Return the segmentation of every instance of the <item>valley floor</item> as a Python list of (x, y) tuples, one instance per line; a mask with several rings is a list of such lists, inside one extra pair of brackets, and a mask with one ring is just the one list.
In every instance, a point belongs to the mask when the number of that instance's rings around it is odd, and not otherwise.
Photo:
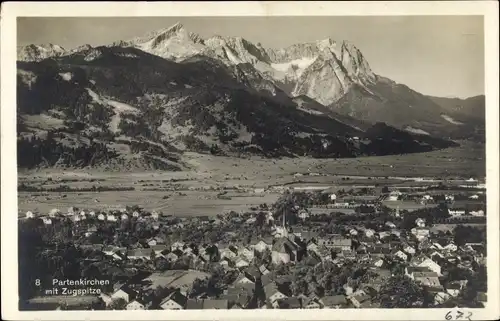
[[(121, 208), (126, 206), (139, 205), (148, 210), (160, 210), (180, 216), (213, 215), (224, 212), (245, 210), (263, 203), (272, 204), (281, 194), (279, 187), (286, 186), (297, 188), (320, 188), (331, 187), (342, 188), (405, 185), (421, 185), (426, 183), (418, 182), (414, 183), (403, 180), (404, 178), (466, 179), (470, 177), (483, 179), (485, 175), (485, 166), (484, 147), (463, 142), (461, 147), (425, 153), (403, 155), (399, 156), (365, 157), (353, 159), (314, 159), (308, 158), (284, 159), (266, 159), (255, 157), (244, 159), (189, 153), (185, 154), (185, 161), (191, 165), (192, 170), (179, 172), (116, 173), (81, 170), (58, 170), (52, 169), (33, 171), (20, 171), (17, 183), (32, 187), (30, 191), (20, 188), (18, 195), (19, 213), (24, 213), (28, 210), (45, 213), (54, 207), (65, 211), (69, 206), (100, 209)], [(123, 189), (119, 191), (93, 191), (94, 187), (98, 189)], [(67, 190), (60, 190), (64, 185)]]

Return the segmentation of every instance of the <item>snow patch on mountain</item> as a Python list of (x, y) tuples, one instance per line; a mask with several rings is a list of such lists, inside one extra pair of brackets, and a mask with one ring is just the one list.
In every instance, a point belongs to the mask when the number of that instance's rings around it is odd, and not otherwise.
[(66, 81), (71, 81), (71, 80), (73, 76), (73, 74), (69, 72), (64, 72), (66, 73), (59, 73), (59, 77), (60, 75), (62, 79)]
[(292, 60), (288, 62), (282, 63), (271, 63), (270, 66), (275, 69), (282, 72), (288, 72), (292, 71), (298, 76), (300, 76), (304, 70), (308, 67), (314, 62), (317, 57), (303, 57), (301, 58)]
[(455, 125), (463, 125), (463, 123), (458, 121), (457, 121), (451, 117), (447, 115), (444, 114), (440, 116), (445, 119), (447, 121)]
[(421, 129), (416, 128), (409, 126), (408, 126), (404, 128), (406, 131), (417, 134), (430, 135), (429, 133)]
[(89, 88), (86, 88), (88, 93), (91, 97), (94, 102), (112, 107), (115, 114), (111, 118), (111, 120), (109, 124), (109, 128), (113, 133), (117, 133), (119, 130), (119, 125), (121, 121), (121, 115), (126, 113), (131, 114), (138, 114), (138, 109), (134, 107), (127, 104), (102, 97)]

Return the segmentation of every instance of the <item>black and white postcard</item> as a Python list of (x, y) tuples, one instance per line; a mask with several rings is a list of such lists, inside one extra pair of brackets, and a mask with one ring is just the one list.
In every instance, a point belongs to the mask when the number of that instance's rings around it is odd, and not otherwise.
[(2, 312), (6, 319), (129, 319), (194, 320), (209, 319), (268, 320), (348, 319), (491, 320), (499, 318), (498, 100), (498, 3), (491, 1), (375, 2), (335, 2), (7, 3), (2, 6), (2, 142)]

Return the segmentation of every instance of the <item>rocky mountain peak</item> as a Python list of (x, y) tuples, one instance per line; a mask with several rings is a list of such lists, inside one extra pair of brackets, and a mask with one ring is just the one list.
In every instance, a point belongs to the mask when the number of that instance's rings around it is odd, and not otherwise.
[(62, 46), (49, 43), (50, 44), (32, 44), (24, 46), (17, 46), (17, 60), (22, 61), (39, 61), (47, 58), (56, 56), (60, 56), (66, 53), (66, 50)]

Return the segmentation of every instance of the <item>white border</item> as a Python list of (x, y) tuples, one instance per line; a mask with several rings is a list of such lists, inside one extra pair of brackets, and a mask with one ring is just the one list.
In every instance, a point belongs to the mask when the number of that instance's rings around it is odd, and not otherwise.
[(17, 298), (17, 214), (17, 184), (15, 103), (16, 99), (16, 16), (54, 16), (67, 17), (74, 16), (218, 16), (329, 16), (390, 15), (485, 15), (485, 81), (487, 132), (487, 203), (488, 223), (487, 227), (488, 275), (488, 303), (484, 309), (468, 309), (473, 312), (472, 320), (491, 320), (500, 318), (499, 298), (499, 188), (498, 184), (499, 170), (499, 141), (498, 56), (498, 3), (494, 1), (444, 1), (384, 2), (380, 1), (350, 2), (264, 2), (174, 2), (164, 3), (130, 2), (82, 2), (78, 3), (60, 2), (3, 3), (1, 9), (1, 133), (1, 175), (2, 271), (2, 318), (12, 320), (27, 319), (54, 320), (127, 320), (186, 320), (223, 319), (256, 320), (268, 319), (279, 320), (341, 320), (444, 320), (447, 309), (385, 309), (299, 310), (271, 310), (149, 311), (81, 311), (19, 312)]

